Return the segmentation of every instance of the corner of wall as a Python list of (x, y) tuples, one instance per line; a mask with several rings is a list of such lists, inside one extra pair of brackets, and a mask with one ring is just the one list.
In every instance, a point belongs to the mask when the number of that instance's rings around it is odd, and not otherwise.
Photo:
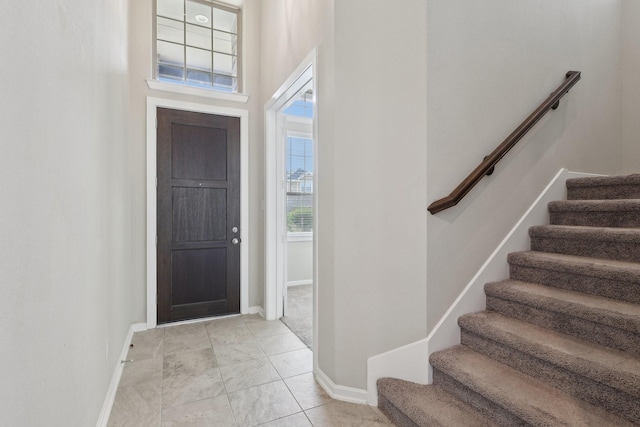
[(333, 399), (360, 404), (368, 404), (367, 392), (366, 390), (350, 387), (335, 384), (319, 367), (315, 372), (316, 379), (329, 396)]
[(125, 339), (116, 365), (114, 369), (101, 411), (98, 419), (96, 423), (96, 427), (107, 427), (110, 415), (114, 402), (117, 390), (122, 374), (124, 366), (122, 361), (126, 359), (133, 336), (135, 332), (147, 330), (147, 323), (137, 323), (131, 325)]

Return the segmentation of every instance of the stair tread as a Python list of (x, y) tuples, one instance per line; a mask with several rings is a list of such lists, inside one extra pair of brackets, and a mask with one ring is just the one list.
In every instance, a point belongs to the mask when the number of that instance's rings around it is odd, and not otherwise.
[(531, 283), (514, 280), (506, 280), (497, 282), (487, 283), (484, 290), (487, 295), (509, 300), (536, 307), (544, 307), (545, 310), (567, 314), (584, 319), (636, 333), (640, 333), (640, 305), (588, 294)]
[(461, 345), (432, 354), (430, 360), (434, 367), (475, 392), (480, 394), (531, 425), (602, 426), (608, 425), (629, 426), (634, 424), (574, 397), (558, 389), (496, 361), (469, 348)]
[(620, 185), (640, 185), (640, 174), (630, 174), (632, 175), (616, 176), (604, 176), (584, 177), (567, 179), (566, 184), (567, 188), (584, 187), (590, 187)]
[(640, 263), (602, 258), (597, 258), (548, 252), (536, 251), (523, 251), (508, 254), (508, 260), (509, 264), (544, 268), (548, 270), (585, 274), (587, 274), (598, 277), (603, 277), (626, 281), (630, 281), (637, 282), (640, 277)]
[(439, 387), (434, 385), (422, 385), (394, 378), (383, 378), (377, 381), (378, 392), (404, 414), (417, 424), (421, 426), (431, 425), (454, 426), (485, 427), (493, 426), (496, 424), (480, 412)]
[(538, 238), (547, 237), (559, 239), (591, 240), (640, 243), (640, 228), (634, 228), (595, 227), (587, 226), (548, 225), (538, 225), (529, 228), (529, 236), (532, 238)]
[(553, 201), (548, 204), (548, 211), (553, 212), (565, 211), (572, 212), (581, 212), (585, 211), (592, 212), (608, 212), (631, 211), (640, 211), (640, 199), (609, 199), (599, 200), (563, 200)]
[(632, 395), (640, 398), (640, 357), (626, 352), (599, 345), (552, 330), (538, 326), (491, 311), (484, 311), (465, 315), (459, 318), (459, 324), (462, 328), (504, 344), (535, 357)]

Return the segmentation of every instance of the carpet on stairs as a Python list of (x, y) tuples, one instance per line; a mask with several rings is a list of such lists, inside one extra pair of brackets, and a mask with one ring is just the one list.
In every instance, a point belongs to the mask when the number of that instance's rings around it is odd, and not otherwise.
[(379, 408), (398, 426), (532, 425), (621, 426), (640, 425), (640, 174), (626, 176), (580, 178), (566, 181), (568, 200), (552, 202), (548, 205), (551, 223), (530, 228), (531, 250), (510, 254), (506, 261), (509, 265), (509, 278), (485, 285), (486, 311), (466, 315), (459, 318), (462, 344), (430, 355), (434, 381), (432, 385), (421, 385), (391, 378), (378, 379)]

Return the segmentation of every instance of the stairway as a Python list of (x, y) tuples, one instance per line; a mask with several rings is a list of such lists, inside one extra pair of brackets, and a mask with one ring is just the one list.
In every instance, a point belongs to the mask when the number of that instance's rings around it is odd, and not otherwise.
[(568, 200), (549, 203), (550, 225), (532, 227), (529, 231), (532, 250), (509, 254), (510, 279), (485, 285), (486, 311), (460, 316), (461, 345), (432, 354), (433, 385), (421, 385), (393, 378), (378, 379), (379, 408), (398, 426), (623, 426), (640, 425), (640, 174), (620, 177), (600, 177), (571, 179), (566, 182)]

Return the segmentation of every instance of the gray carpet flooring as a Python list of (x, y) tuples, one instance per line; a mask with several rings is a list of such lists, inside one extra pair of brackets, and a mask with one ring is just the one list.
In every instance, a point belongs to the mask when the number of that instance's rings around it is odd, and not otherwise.
[(312, 285), (307, 285), (293, 286), (288, 288), (287, 294), (287, 310), (284, 317), (280, 320), (310, 349), (312, 349), (313, 337), (313, 292)]
[(550, 224), (530, 227), (531, 250), (508, 255), (509, 279), (485, 284), (486, 310), (460, 317), (461, 345), (433, 353), (429, 359), (433, 368), (433, 385), (420, 385), (393, 378), (378, 379), (379, 407), (396, 425), (404, 427), (449, 426), (625, 426), (640, 425), (640, 174), (624, 177), (581, 178), (567, 181), (567, 200), (549, 203)]

